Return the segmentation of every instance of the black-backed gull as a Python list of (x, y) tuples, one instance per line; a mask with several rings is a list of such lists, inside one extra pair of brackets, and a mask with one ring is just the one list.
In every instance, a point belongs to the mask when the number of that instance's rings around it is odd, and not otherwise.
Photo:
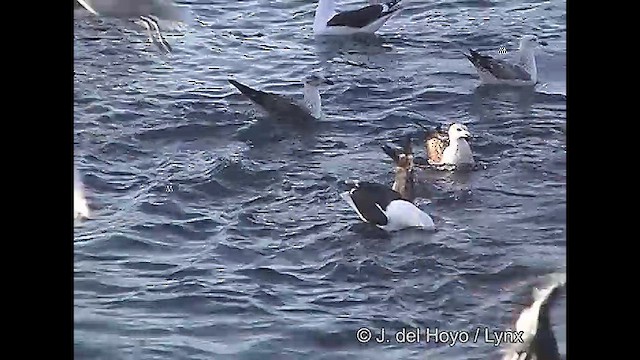
[(372, 34), (382, 27), (383, 25), (401, 9), (401, 0), (395, 0), (383, 2), (377, 1), (370, 1), (370, 5), (357, 9), (340, 12), (336, 11), (336, 7), (335, 0), (319, 0), (318, 6), (315, 13), (313, 29), (315, 35), (346, 35), (362, 33)]

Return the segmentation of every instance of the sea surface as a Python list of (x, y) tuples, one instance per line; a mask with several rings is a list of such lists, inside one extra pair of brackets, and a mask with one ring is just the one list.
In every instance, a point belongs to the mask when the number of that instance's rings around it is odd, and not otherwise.
[[(98, 18), (77, 12), (74, 21), (74, 113), (75, 163), (83, 176), (93, 218), (74, 224), (74, 350), (76, 359), (498, 359), (502, 348), (480, 338), (453, 345), (433, 342), (400, 343), (392, 336), (401, 330), (474, 332), (478, 329), (510, 330), (521, 309), (531, 301), (531, 291), (544, 275), (566, 270), (566, 3), (562, 1), (413, 1), (373, 37), (317, 39), (311, 34), (316, 1), (192, 1), (181, 2), (190, 17), (189, 23), (165, 31), (174, 53), (164, 55), (150, 43), (144, 29), (130, 21)], [(418, 175), (421, 196), (416, 203), (434, 218), (438, 232), (410, 230), (387, 234), (367, 228), (339, 196), (344, 180), (374, 181), (392, 185), (392, 164), (379, 147), (411, 134), (415, 153), (422, 154), (422, 131), (413, 121), (429, 126), (464, 122), (475, 137), (470, 143), (480, 166), (472, 173), (424, 171)], [(316, 69), (336, 83), (322, 88), (324, 119), (310, 130), (277, 123), (257, 109), (226, 81), (230, 77), (256, 88), (301, 97), (301, 79)], [(549, 45), (537, 50), (540, 83), (535, 89), (480, 87), (477, 73), (461, 53), (470, 47), (497, 56), (500, 47), (512, 56), (523, 34), (536, 34)], [(552, 309), (552, 322), (561, 352), (565, 353), (565, 295)], [(377, 337), (383, 327), (390, 341), (359, 343), (355, 332), (365, 326)], [(364, 5), (364, 1), (339, 1), (341, 10)]]

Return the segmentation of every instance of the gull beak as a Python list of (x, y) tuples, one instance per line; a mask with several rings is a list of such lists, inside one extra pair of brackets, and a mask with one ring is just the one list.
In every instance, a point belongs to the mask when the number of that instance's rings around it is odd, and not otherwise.
[(543, 46), (547, 46), (548, 44), (547, 42), (543, 40), (540, 40), (539, 39), (538, 44)]
[(468, 139), (466, 140), (471, 140), (473, 138), (471, 134), (469, 133), (471, 132), (465, 131), (462, 135), (461, 137)]

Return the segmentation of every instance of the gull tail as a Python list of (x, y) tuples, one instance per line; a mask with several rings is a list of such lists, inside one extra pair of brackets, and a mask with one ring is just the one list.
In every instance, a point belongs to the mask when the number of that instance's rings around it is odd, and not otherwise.
[(228, 79), (228, 82), (235, 87), (244, 95), (256, 103), (260, 105), (266, 104), (269, 98), (268, 94), (262, 91), (256, 90), (238, 82), (238, 81), (232, 79)]
[(388, 6), (388, 11), (386, 12), (393, 12), (398, 10), (404, 5), (403, 0), (393, 0), (385, 3), (384, 4)]
[(394, 148), (388, 145), (382, 145), (381, 147), (384, 152), (393, 160), (396, 165), (400, 165), (400, 156), (403, 155), (407, 156), (412, 155), (412, 147), (411, 140), (410, 136), (406, 136), (402, 141), (402, 149)]
[(464, 52), (461, 53), (469, 60), (469, 61), (473, 63), (474, 61), (474, 50), (472, 49), (468, 49), (468, 53)]
[(341, 192), (339, 196), (344, 200), (344, 201), (348, 203), (349, 207), (353, 209), (361, 220), (364, 222), (368, 222), (362, 215), (351, 197), (351, 193), (350, 191)]
[(488, 69), (492, 67), (491, 62), (491, 58), (487, 56), (481, 54), (477, 51), (472, 49), (469, 49), (469, 54), (463, 53), (466, 58), (477, 68)]
[(397, 164), (399, 160), (399, 157), (400, 153), (398, 150), (387, 145), (382, 145), (381, 147), (384, 152)]
[(419, 121), (415, 120), (412, 119), (411, 121), (416, 125), (426, 131), (427, 131), (429, 130), (430, 129), (420, 123)]
[(412, 155), (412, 149), (411, 138), (410, 136), (406, 136), (403, 138), (402, 145), (402, 150), (405, 155)]
[(411, 121), (426, 132), (427, 138), (432, 137), (439, 133), (444, 133), (445, 131), (442, 126), (441, 124), (440, 124), (434, 128), (428, 127), (420, 123), (419, 121), (415, 120), (411, 120)]
[(464, 56), (475, 66), (479, 66), (479, 59), (481, 56), (478, 52), (472, 49), (468, 49), (469, 53), (463, 53)]

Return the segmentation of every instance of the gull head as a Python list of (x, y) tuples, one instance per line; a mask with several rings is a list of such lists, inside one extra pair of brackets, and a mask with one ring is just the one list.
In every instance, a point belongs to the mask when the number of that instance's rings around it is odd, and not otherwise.
[(333, 85), (334, 84), (331, 80), (324, 77), (318, 74), (309, 74), (304, 80), (304, 84), (310, 86), (317, 87), (323, 84)]
[(462, 138), (467, 139), (471, 138), (471, 134), (466, 126), (462, 124), (455, 123), (450, 126), (450, 127), (448, 131), (448, 134), (451, 142)]
[(411, 138), (410, 136), (404, 136), (402, 143), (402, 152), (398, 158), (397, 166), (407, 169), (411, 169), (413, 167), (413, 163), (414, 155), (413, 157)]
[(531, 35), (526, 35), (521, 38), (520, 43), (520, 49), (534, 49), (539, 45), (547, 45), (546, 41), (539, 40), (537, 36)]
[(406, 154), (402, 153), (404, 154), (399, 154), (398, 159), (396, 165), (397, 168), (405, 169), (411, 169), (413, 164), (413, 155), (411, 154)]

